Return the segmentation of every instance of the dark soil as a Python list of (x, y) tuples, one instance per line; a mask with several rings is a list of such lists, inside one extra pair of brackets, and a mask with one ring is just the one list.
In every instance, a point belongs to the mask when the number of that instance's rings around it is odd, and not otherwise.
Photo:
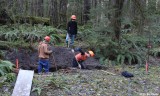
[[(38, 54), (36, 49), (31, 49), (33, 50), (29, 49), (20, 48), (16, 51), (15, 49), (11, 50), (6, 50), (2, 51), (5, 52), (5, 57), (4, 57), (5, 59), (10, 61), (15, 64), (16, 58), (18, 58), (19, 62), (19, 68), (29, 70), (35, 70), (35, 72), (37, 72), (38, 62)], [(60, 47), (54, 47), (53, 49), (52, 47), (53, 53), (55, 55), (50, 56), (50, 71), (56, 71), (56, 66), (57, 68), (58, 69), (64, 69), (72, 66), (72, 59), (74, 58), (74, 54), (72, 53), (70, 48)], [(93, 58), (88, 58), (84, 63), (84, 64), (87, 70), (88, 69), (106, 69), (106, 67), (100, 65), (97, 59)], [(55, 63), (54, 61), (55, 59)]]

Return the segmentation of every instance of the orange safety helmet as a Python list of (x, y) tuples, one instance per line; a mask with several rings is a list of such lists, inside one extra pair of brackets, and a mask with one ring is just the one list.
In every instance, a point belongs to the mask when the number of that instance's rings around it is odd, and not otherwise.
[(94, 52), (92, 51), (88, 51), (88, 52), (92, 58), (94, 56)]
[(76, 15), (72, 15), (71, 18), (71, 19), (76, 20)]
[(50, 37), (49, 36), (45, 36), (44, 40), (45, 38), (45, 41), (49, 42), (50, 41)]

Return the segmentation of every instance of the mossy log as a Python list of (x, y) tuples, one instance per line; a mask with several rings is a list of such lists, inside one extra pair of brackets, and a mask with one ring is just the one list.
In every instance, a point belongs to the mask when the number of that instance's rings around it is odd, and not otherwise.
[(22, 16), (16, 16), (15, 19), (16, 22), (19, 23), (23, 24), (24, 23), (28, 23), (33, 25), (36, 24), (43, 24), (48, 26), (49, 24), (50, 19), (48, 18), (41, 17), (27, 16), (26, 17)]

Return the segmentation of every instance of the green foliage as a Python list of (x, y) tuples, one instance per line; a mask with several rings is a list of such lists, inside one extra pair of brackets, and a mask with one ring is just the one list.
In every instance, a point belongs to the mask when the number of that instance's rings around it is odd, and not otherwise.
[(16, 80), (16, 74), (14, 73), (9, 73), (5, 75), (6, 79), (5, 81), (7, 82), (11, 82), (10, 83)]
[(63, 34), (60, 32), (63, 32), (63, 30), (61, 30), (54, 28), (50, 26), (46, 26), (38, 25), (33, 26), (26, 24), (22, 24), (24, 25), (17, 25), (9, 26), (5, 25), (1, 27), (0, 28), (0, 38), (1, 38), (0, 40), (12, 42), (17, 42), (17, 40), (20, 44), (27, 43), (32, 43), (43, 40), (44, 36), (48, 35), (51, 36), (51, 43), (54, 42), (54, 43), (58, 43), (62, 42), (62, 37), (58, 34)]
[(160, 56), (160, 48), (153, 48), (152, 50), (151, 48), (150, 54), (156, 57)]
[(41, 96), (41, 93), (42, 89), (39, 87), (35, 87), (37, 88), (33, 88), (32, 91), (33, 92), (37, 92), (39, 96), (40, 94)]
[(65, 88), (66, 84), (66, 81), (65, 83), (63, 77), (59, 78), (52, 77), (50, 80), (50, 83), (53, 87), (58, 88)]
[(83, 34), (84, 38), (83, 40), (88, 43), (89, 48), (94, 50), (96, 53), (96, 57), (99, 58), (101, 64), (109, 64), (109, 62), (112, 64), (142, 64), (144, 61), (146, 57), (146, 53), (147, 49), (146, 47), (148, 40), (146, 37), (140, 36), (142, 37), (135, 35), (137, 34), (125, 33), (127, 32), (122, 33), (122, 36), (119, 42), (113, 40), (112, 37), (112, 30), (109, 29), (111, 28), (106, 28), (101, 26), (101, 28), (98, 28), (89, 30), (89, 29), (84, 31)]
[(0, 50), (0, 58), (1, 60), (4, 56), (3, 52)]
[(0, 76), (6, 75), (6, 74), (11, 72), (13, 67), (13, 64), (9, 61), (0, 60)]
[(51, 37), (51, 42), (58, 43), (62, 42), (62, 38), (60, 34), (64, 33), (64, 30), (60, 30), (60, 29), (53, 28), (50, 26), (46, 27), (48, 26), (44, 26), (43, 29), (44, 32), (47, 32), (45, 33)]

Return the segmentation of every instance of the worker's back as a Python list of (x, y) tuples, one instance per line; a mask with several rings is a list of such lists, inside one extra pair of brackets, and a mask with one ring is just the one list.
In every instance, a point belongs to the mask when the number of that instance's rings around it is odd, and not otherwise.
[(39, 56), (37, 57), (42, 58), (49, 58), (49, 54), (44, 53), (47, 52), (48, 48), (48, 44), (44, 42), (40, 42), (38, 48), (38, 52)]
[(83, 55), (80, 53), (78, 53), (75, 57), (77, 61), (82, 61), (86, 60), (89, 56), (89, 54), (85, 52), (85, 54)]

